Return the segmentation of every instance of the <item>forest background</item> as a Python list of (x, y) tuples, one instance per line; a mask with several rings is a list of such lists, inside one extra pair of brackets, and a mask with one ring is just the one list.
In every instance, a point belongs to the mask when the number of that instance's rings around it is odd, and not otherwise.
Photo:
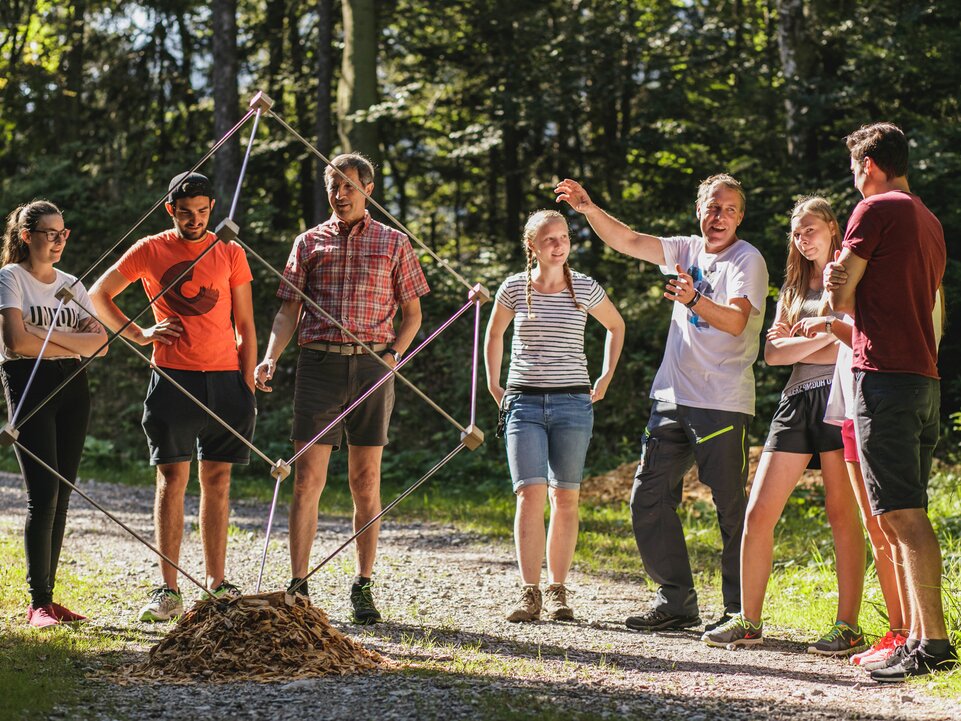
[[(697, 233), (693, 200), (699, 180), (720, 170), (735, 174), (747, 189), (747, 215), (739, 233), (764, 253), (772, 279), (765, 328), (770, 324), (786, 255), (789, 212), (797, 196), (820, 192), (831, 200), (843, 225), (857, 201), (842, 137), (864, 123), (887, 119), (903, 126), (911, 141), (911, 186), (942, 221), (948, 246), (948, 331), (941, 348), (944, 433), (939, 452), (952, 460), (958, 445), (950, 414), (961, 409), (961, 338), (952, 327), (961, 310), (961, 208), (953, 188), (961, 177), (961, 72), (961, 3), (902, 0), (682, 0), (657, 2), (632, 0), (317, 0), (156, 0), (140, 2), (5, 0), (0, 5), (0, 203), (3, 214), (37, 196), (60, 204), (73, 232), (61, 267), (84, 277), (87, 287), (138, 237), (170, 226), (161, 208), (94, 268), (90, 267), (164, 194), (169, 177), (192, 166), (242, 115), (251, 96), (261, 89), (274, 99), (273, 111), (328, 155), (353, 148), (370, 155), (378, 166), (377, 195), (391, 212), (471, 282), (482, 282), (493, 292), (504, 277), (525, 267), (519, 233), (528, 212), (553, 205), (552, 186), (563, 176), (581, 180), (598, 203), (638, 230), (660, 234)], [(572, 214), (573, 267), (600, 280), (628, 322), (627, 346), (609, 395), (598, 409), (589, 467), (599, 472), (635, 456), (649, 406), (648, 391), (662, 353), (670, 315), (659, 270), (612, 253)], [(283, 267), (293, 236), (328, 216), (321, 162), (269, 116), (258, 129), (238, 206), (242, 238), (276, 267)], [(91, 463), (145, 466), (140, 417), (149, 368), (119, 343), (89, 371), (95, 399), (86, 459)], [(399, 481), (423, 471), (460, 440), (456, 431), (408, 390), (400, 388), (384, 475)], [(467, 425), (474, 326), (468, 315), (408, 367), (407, 376)], [(496, 412), (480, 376), (478, 423), (489, 439), (476, 453), (456, 458), (445, 483), (507, 485), (500, 443), (493, 439)], [(295, 351), (288, 350), (281, 361), (273, 395), (261, 395), (256, 442), (271, 458), (287, 457)], [(422, 338), (465, 303), (468, 291), (422, 252), (432, 292), (425, 300)], [(249, 132), (249, 124), (202, 167), (218, 185), (214, 226), (228, 213)], [(787, 371), (758, 361), (754, 443), (763, 438)], [(258, 334), (262, 350), (278, 305), (276, 277), (251, 258)], [(593, 323), (587, 347), (594, 374), (600, 364), (602, 329)], [(122, 297), (127, 312), (141, 309), (144, 295), (134, 287)], [(255, 461), (246, 473), (269, 480), (266, 467)]]

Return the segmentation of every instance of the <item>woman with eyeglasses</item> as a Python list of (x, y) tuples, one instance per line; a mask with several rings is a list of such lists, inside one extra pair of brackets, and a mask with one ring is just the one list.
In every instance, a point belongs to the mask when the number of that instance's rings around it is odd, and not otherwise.
[[(29, 625), (40, 629), (85, 618), (52, 600), (71, 490), (50, 468), (74, 483), (89, 421), (90, 399), (85, 371), (74, 375), (83, 356), (105, 353), (106, 332), (88, 311), (93, 308), (85, 290), (76, 278), (53, 267), (61, 260), (70, 233), (57, 206), (45, 200), (36, 200), (14, 210), (7, 218), (0, 271), (0, 369), (10, 421), (16, 435), (15, 450), (27, 490), (27, 510), (24, 539), (31, 603), (26, 613)], [(56, 295), (66, 285), (74, 297), (62, 302)], [(47, 403), (42, 402), (67, 379), (71, 379)]]
[[(585, 459), (593, 428), (593, 404), (604, 397), (622, 350), (626, 324), (600, 284), (588, 276), (572, 271), (568, 263), (571, 246), (568, 227), (564, 215), (550, 209), (532, 213), (524, 228), (523, 241), (527, 259), (527, 271), (509, 276), (498, 290), (484, 341), (488, 388), (505, 415), (505, 441), (516, 500), (515, 543), (522, 586), (519, 602), (506, 614), (509, 622), (539, 621), (543, 610), (550, 620), (567, 621), (575, 618), (567, 598), (566, 580), (575, 550), (579, 523), (578, 500)], [(585, 325), (590, 314), (607, 329), (603, 368), (592, 388), (584, 348)], [(514, 328), (506, 390), (500, 385), (505, 332), (512, 322)], [(546, 554), (548, 587), (542, 595), (539, 585)], [(551, 509), (549, 526), (545, 534), (544, 511), (548, 501)]]

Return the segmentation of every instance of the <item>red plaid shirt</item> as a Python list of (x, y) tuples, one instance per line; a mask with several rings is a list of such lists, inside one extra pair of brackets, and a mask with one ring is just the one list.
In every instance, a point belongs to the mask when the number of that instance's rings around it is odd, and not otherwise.
[[(428, 293), (429, 287), (418, 260), (406, 235), (373, 219), (366, 212), (364, 219), (349, 230), (336, 216), (298, 236), (295, 240), (283, 274), (285, 278), (365, 343), (391, 343), (395, 337), (393, 322), (398, 306)], [(348, 343), (353, 341), (305, 301), (300, 319), (298, 341), (300, 345), (313, 342)], [(276, 294), (283, 301), (301, 301), (302, 297), (284, 282)]]

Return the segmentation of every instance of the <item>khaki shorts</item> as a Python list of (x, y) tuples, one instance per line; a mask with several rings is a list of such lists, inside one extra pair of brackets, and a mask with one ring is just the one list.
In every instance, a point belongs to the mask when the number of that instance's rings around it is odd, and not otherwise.
[(295, 383), (292, 440), (330, 445), (336, 450), (340, 447), (345, 429), (348, 444), (356, 446), (385, 446), (388, 442), (388, 427), (394, 403), (394, 377), (390, 378), (345, 417), (332, 424), (344, 411), (388, 372), (381, 362), (365, 354), (348, 356), (305, 348), (301, 348), (297, 366)]

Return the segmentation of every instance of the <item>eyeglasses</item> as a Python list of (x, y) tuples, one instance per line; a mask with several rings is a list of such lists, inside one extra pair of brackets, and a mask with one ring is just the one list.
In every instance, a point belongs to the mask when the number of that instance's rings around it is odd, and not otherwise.
[(68, 227), (61, 230), (32, 230), (31, 233), (40, 233), (44, 234), (48, 242), (53, 243), (58, 240), (67, 241), (71, 231)]

